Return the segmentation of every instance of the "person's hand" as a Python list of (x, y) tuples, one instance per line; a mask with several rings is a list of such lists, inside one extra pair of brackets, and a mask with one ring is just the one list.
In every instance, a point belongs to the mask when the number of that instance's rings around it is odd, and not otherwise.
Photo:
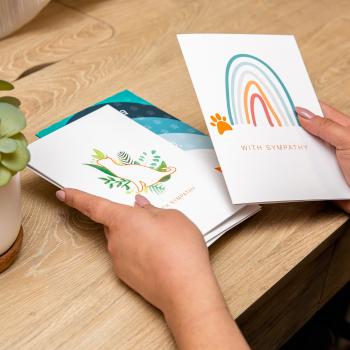
[(160, 209), (151, 205), (145, 197), (136, 195), (134, 207), (123, 205), (73, 189), (65, 189), (57, 192), (57, 197), (68, 205), (77, 209), (95, 221), (103, 225), (108, 244), (108, 250), (112, 258), (115, 270), (118, 277), (152, 304), (162, 311), (171, 329), (180, 348), (185, 349), (207, 349), (211, 348), (230, 349), (249, 349), (228, 311), (210, 264), (208, 251), (201, 233), (193, 223), (184, 215), (177, 210)]
[[(321, 103), (321, 105), (325, 118), (316, 115), (312, 112), (302, 107), (297, 107), (296, 112), (302, 118), (299, 118), (302, 127), (309, 132), (334, 146), (336, 150), (336, 155), (341, 169), (344, 175), (346, 182), (350, 187), (350, 117), (349, 117), (324, 103)], [(348, 213), (350, 213), (350, 200), (336, 202), (342, 209)]]

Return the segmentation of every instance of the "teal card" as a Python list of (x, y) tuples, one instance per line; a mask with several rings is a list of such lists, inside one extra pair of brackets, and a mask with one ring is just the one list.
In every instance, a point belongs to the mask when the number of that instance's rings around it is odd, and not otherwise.
[(149, 102), (136, 95), (128, 90), (124, 90), (99, 102), (61, 120), (38, 132), (36, 136), (41, 138), (67, 125), (106, 105), (109, 105), (141, 125), (184, 150), (195, 150), (204, 149), (213, 150), (213, 146), (209, 137), (201, 132), (171, 115), (158, 108)]

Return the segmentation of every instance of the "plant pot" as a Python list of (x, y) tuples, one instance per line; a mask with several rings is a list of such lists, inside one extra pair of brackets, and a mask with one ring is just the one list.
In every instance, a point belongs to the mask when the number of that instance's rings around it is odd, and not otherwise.
[(0, 187), (0, 256), (6, 253), (14, 244), (20, 232), (22, 216), (21, 215), (21, 194), (20, 175), (18, 172), (6, 186)]
[(0, 0), (0, 12), (1, 16), (0, 25), (0, 39), (10, 34), (18, 29), (27, 23), (37, 15), (42, 9), (42, 8), (48, 4), (50, 0)]

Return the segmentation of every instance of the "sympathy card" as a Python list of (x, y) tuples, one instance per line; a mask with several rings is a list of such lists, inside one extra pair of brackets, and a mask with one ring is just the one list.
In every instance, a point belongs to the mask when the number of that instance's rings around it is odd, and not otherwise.
[(322, 111), (294, 37), (286, 35), (245, 35), (223, 34), (178, 34), (178, 39), (227, 185), (232, 200), (234, 204), (311, 200), (342, 199), (350, 198), (350, 191), (337, 163), (334, 150), (328, 145), (303, 130), (295, 113), (295, 106), (304, 107), (322, 116)]

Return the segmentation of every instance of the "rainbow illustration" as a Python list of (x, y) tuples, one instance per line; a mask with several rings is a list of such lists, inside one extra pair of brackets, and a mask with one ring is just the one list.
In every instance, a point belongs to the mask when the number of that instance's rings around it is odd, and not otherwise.
[[(230, 59), (227, 64), (225, 77), (228, 118), (231, 125), (242, 124), (258, 126), (256, 125), (267, 125), (271, 127), (294, 127), (300, 125), (295, 112), (295, 107), (290, 95), (285, 85), (277, 73), (265, 62), (259, 58), (249, 54), (237, 54)], [(260, 103), (260, 110), (264, 113), (257, 113), (257, 107)]]

